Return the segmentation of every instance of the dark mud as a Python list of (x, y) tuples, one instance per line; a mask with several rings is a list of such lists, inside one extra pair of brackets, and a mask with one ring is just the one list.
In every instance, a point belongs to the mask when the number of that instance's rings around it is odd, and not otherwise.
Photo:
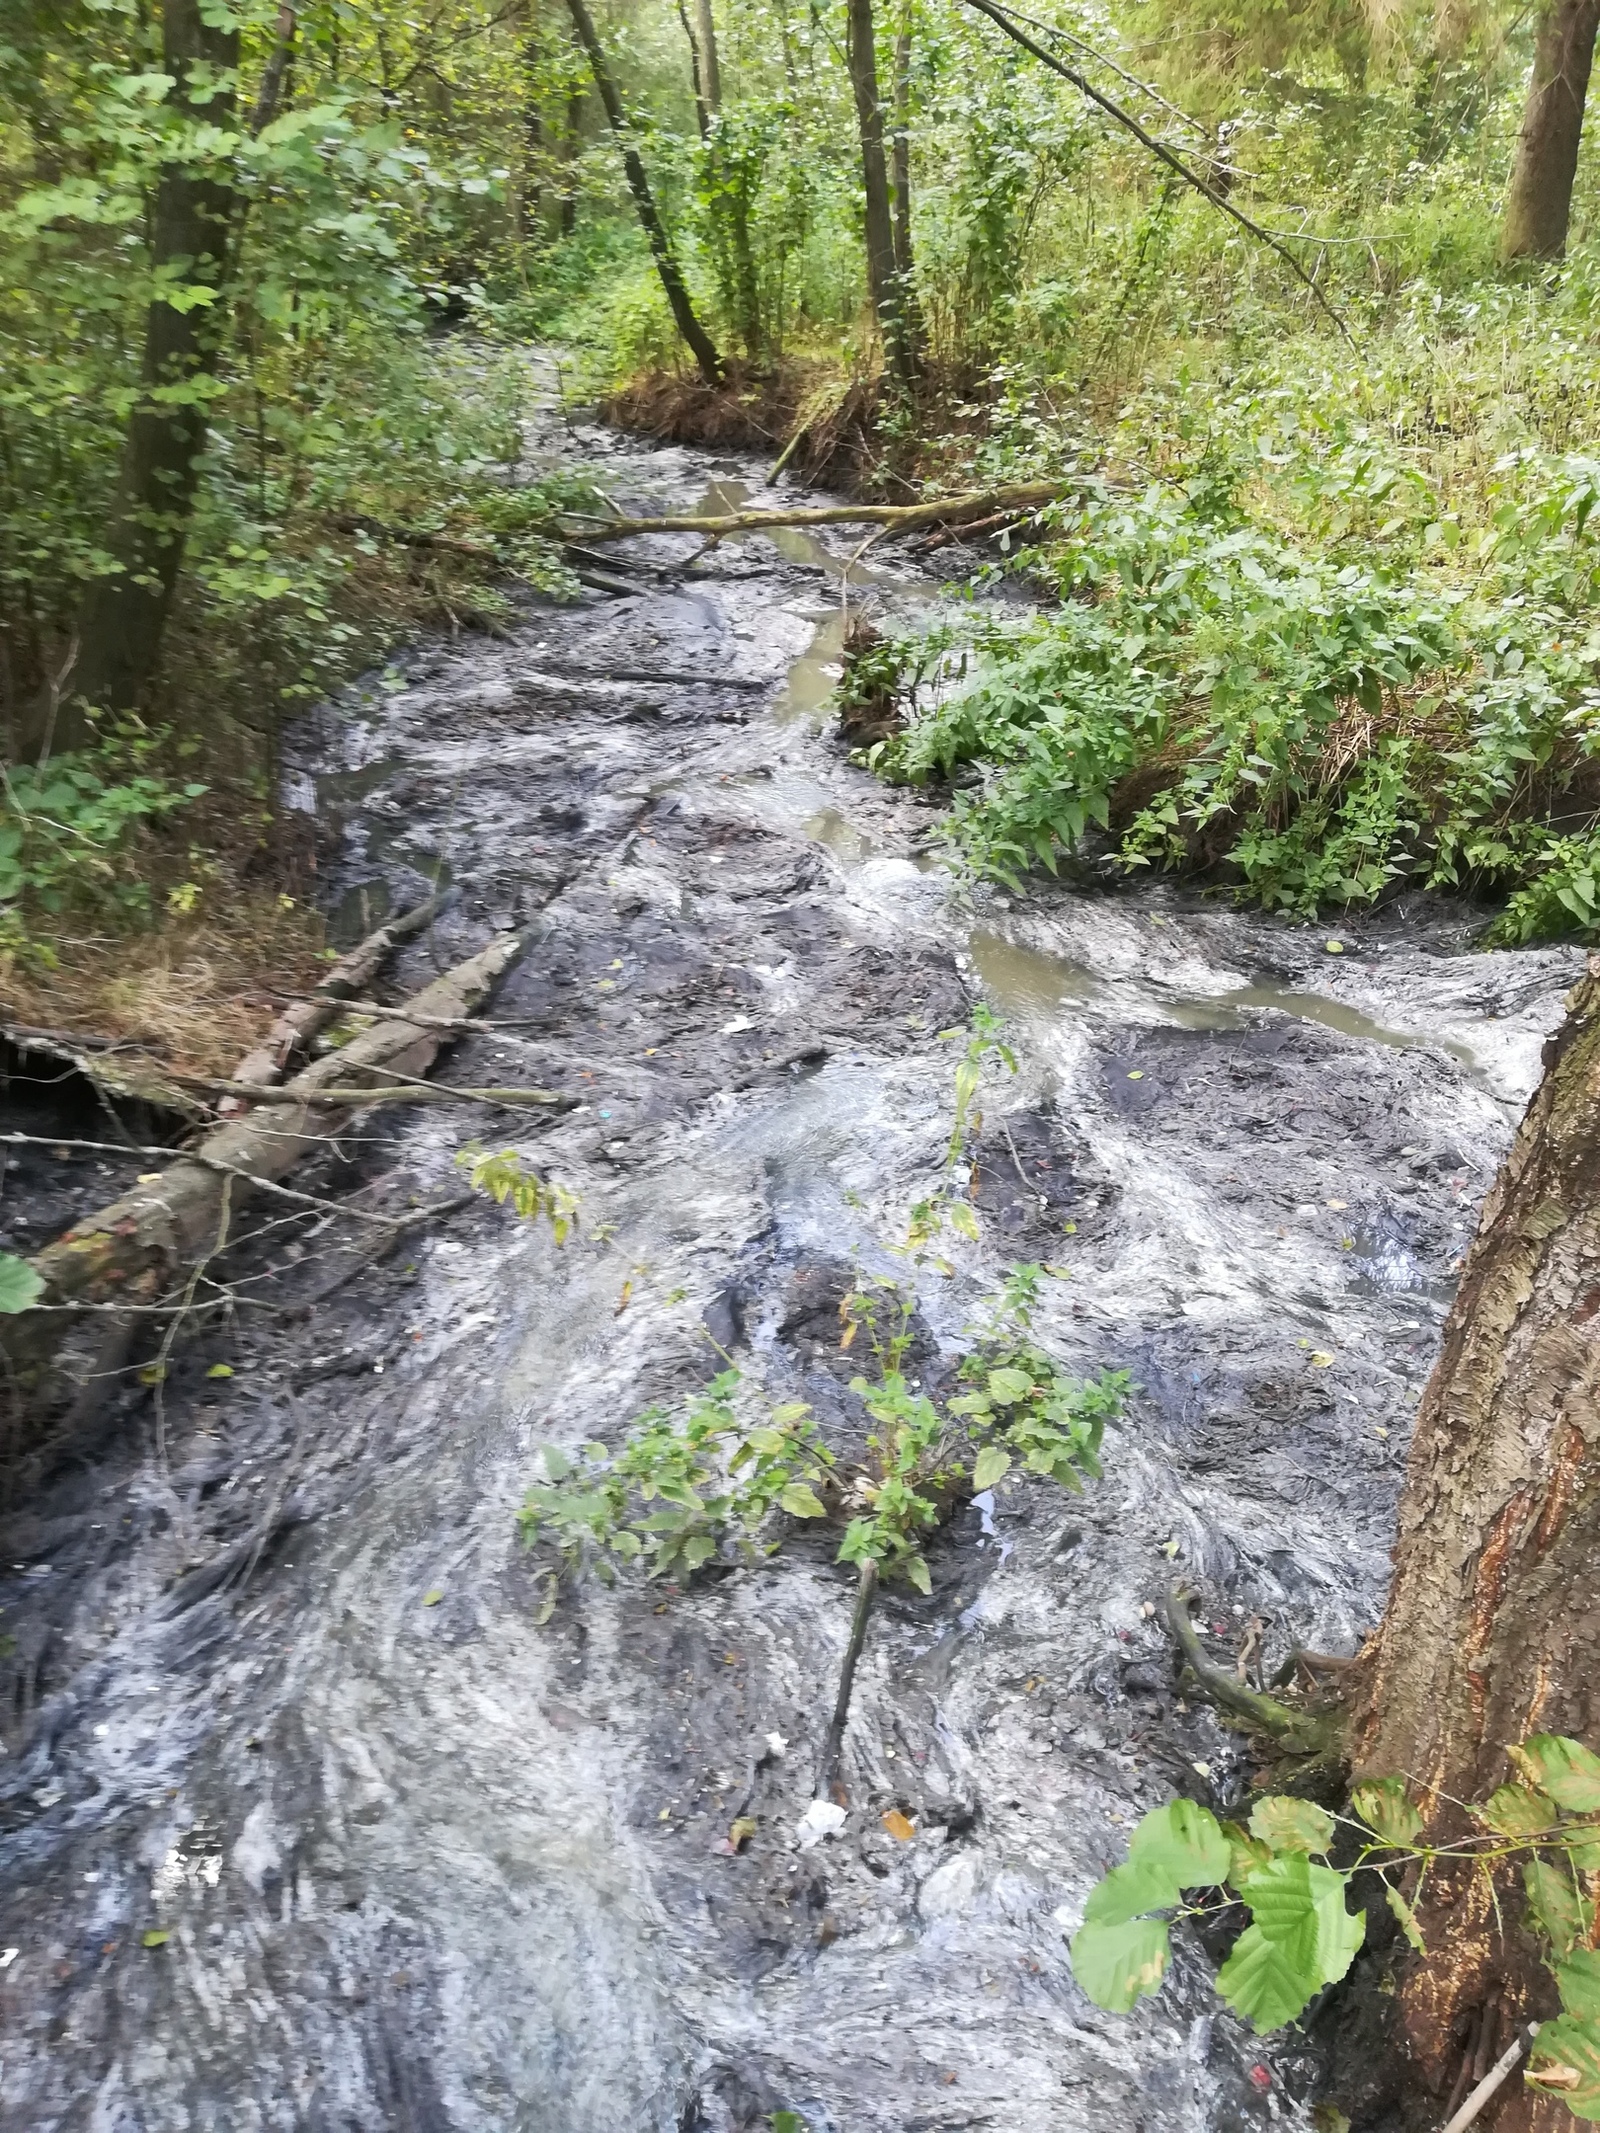
[[(564, 1247), (479, 1201), (383, 1249), (373, 1228), (264, 1216), (235, 1262), (240, 1308), (177, 1355), (160, 1399), (133, 1377), (0, 1532), (3, 2125), (20, 2129), (401, 2128), (413, 2133), (735, 2133), (788, 2108), (814, 2133), (987, 2127), (1164, 2132), (1306, 2123), (1314, 2094), (1375, 2122), (1370, 2040), (1336, 2004), (1301, 2035), (1262, 2044), (1217, 2015), (1193, 1944), (1161, 2000), (1124, 2021), (1099, 2014), (1072, 1985), (1063, 1938), (1139, 1812), (1179, 1790), (1227, 1806), (1250, 1780), (1241, 1743), (1181, 1697), (1151, 1608), (1177, 1572), (1201, 1582), (1213, 1647), (1352, 1651), (1380, 1609), (1404, 1445), (1460, 1252), (1578, 958), (1473, 954), (1450, 914), (1401, 911), (1327, 937), (1168, 895), (955, 899), (917, 851), (929, 809), (854, 772), (811, 717), (840, 638), (838, 573), (751, 541), (628, 598), (530, 613), (509, 641), (432, 645), (307, 729), (293, 776), (322, 823), (324, 895), (356, 925), (447, 871), (460, 896), (396, 978), (412, 985), (516, 921), (535, 943), (449, 1075), (562, 1088), (581, 1104), (558, 1121), (474, 1120), (582, 1194), (586, 1234)], [(852, 1266), (897, 1267), (884, 1247), (935, 1175), (950, 1115), (951, 1026), (982, 995), (1008, 1016), (1022, 1071), (989, 1099), (975, 1186), (985, 1240), (921, 1283), (918, 1354), (932, 1373), (1010, 1260), (1050, 1261), (1044, 1339), (1076, 1367), (1129, 1367), (1142, 1388), (1106, 1446), (1106, 1481), (1081, 1499), (1016, 1485), (962, 1513), (932, 1548), (933, 1596), (889, 1594), (870, 1634), (845, 1753), (852, 1812), (839, 1837), (799, 1844), (849, 1617), (850, 1582), (816, 1538), (682, 1594), (592, 1589), (534, 1626), (541, 1588), (512, 1523), (538, 1442), (611, 1436), (641, 1407), (703, 1380), (719, 1342), (771, 1387), (848, 1419), (836, 1309)], [(358, 1125), (307, 1184), (389, 1212), (458, 1193), (466, 1122), (431, 1109)], [(582, 437), (627, 500), (677, 501), (748, 467)]]

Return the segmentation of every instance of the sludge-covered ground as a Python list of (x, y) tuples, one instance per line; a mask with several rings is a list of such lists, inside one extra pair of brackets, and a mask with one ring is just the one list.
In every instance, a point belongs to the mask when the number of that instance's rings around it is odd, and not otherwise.
[[(1332, 2007), (1301, 2034), (1259, 2043), (1217, 2010), (1193, 1939), (1162, 1997), (1128, 2020), (1101, 2015), (1074, 1988), (1064, 1938), (1140, 1812), (1182, 1790), (1223, 1809), (1250, 1781), (1242, 1743), (1181, 1693), (1154, 1607), (1177, 1576), (1201, 1586), (1208, 1642), (1271, 1671), (1294, 1645), (1351, 1653), (1380, 1609), (1405, 1442), (1460, 1252), (1578, 962), (1569, 952), (1476, 955), (1461, 916), (1417, 905), (1348, 927), (1294, 928), (1168, 892), (959, 897), (923, 856), (929, 808), (852, 770), (815, 713), (841, 636), (839, 571), (803, 541), (730, 543), (685, 570), (694, 543), (660, 538), (639, 596), (530, 612), (509, 640), (428, 645), (302, 735), (292, 789), (323, 823), (327, 903), (350, 935), (445, 871), (460, 899), (395, 975), (404, 991), (515, 923), (533, 942), (447, 1078), (560, 1088), (581, 1106), (552, 1122), (427, 1110), (379, 1114), (300, 1182), (376, 1213), (461, 1197), (460, 1145), (517, 1146), (581, 1195), (584, 1233), (564, 1247), (479, 1199), (405, 1236), (268, 1209), (234, 1266), (240, 1307), (178, 1356), (161, 1401), (132, 1378), (0, 1531), (4, 1706), (0, 2123), (15, 2127), (734, 2133), (791, 2110), (812, 2133), (965, 2128), (1220, 2129), (1305, 2124), (1318, 2097), (1375, 2126), (1382, 2086)], [(932, 1597), (891, 1591), (871, 1628), (846, 1745), (847, 1826), (808, 1850), (798, 1841), (850, 1618), (851, 1578), (815, 1534), (675, 1595), (635, 1584), (581, 1590), (538, 1627), (543, 1584), (513, 1525), (538, 1444), (601, 1437), (706, 1379), (719, 1343), (773, 1392), (848, 1418), (837, 1307), (855, 1267), (904, 1269), (886, 1248), (936, 1175), (950, 1123), (954, 1026), (980, 997), (1005, 1016), (1021, 1071), (990, 1084), (976, 1192), (984, 1240), (919, 1282), (919, 1354), (948, 1354), (1012, 1260), (1051, 1263), (1040, 1335), (1075, 1368), (1127, 1367), (1140, 1386), (1085, 1497), (1019, 1484), (963, 1512), (931, 1548)], [(583, 433), (620, 495), (675, 505), (748, 469)], [(109, 1198), (116, 1162), (27, 1170), (0, 1217)]]

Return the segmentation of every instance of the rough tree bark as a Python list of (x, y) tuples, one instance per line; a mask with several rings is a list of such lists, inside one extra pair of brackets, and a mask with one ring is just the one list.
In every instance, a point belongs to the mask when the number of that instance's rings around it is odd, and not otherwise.
[(696, 315), (672, 244), (658, 211), (642, 161), (633, 142), (626, 114), (585, 0), (568, 0), (569, 10), (610, 125), (621, 149), (626, 177), (674, 320), (705, 381), (715, 387), (723, 382), (723, 366), (718, 351)]
[(884, 136), (884, 115), (879, 93), (873, 0), (848, 0), (848, 63), (858, 118), (865, 206), (865, 238), (870, 299), (881, 330), (889, 364), (903, 385), (913, 384), (917, 374), (917, 361), (897, 266), (894, 224)]
[[(90, 731), (88, 708), (117, 712), (137, 707), (154, 681), (194, 500), (207, 423), (203, 384), (226, 324), (226, 308), (220, 299), (228, 274), (237, 188), (221, 163), (203, 170), (187, 157), (161, 169), (151, 212), (151, 270), (157, 278), (214, 291), (213, 300), (180, 308), (158, 297), (148, 308), (138, 400), (130, 417), (104, 544), (118, 568), (89, 585), (75, 624), (75, 657), (62, 685), (40, 704), (23, 744), (31, 754), (80, 746)], [(235, 118), (239, 31), (210, 22), (201, 0), (167, 0), (163, 12), (163, 65), (173, 84), (166, 101), (182, 118), (228, 128)]]
[(1600, 0), (1547, 0), (1537, 19), (1534, 63), (1503, 216), (1500, 250), (1504, 260), (1559, 258), (1565, 247), (1587, 94), (1600, 11)]
[[(1504, 1748), (1537, 1730), (1566, 1734), (1600, 1750), (1600, 1599), (1594, 1569), (1600, 1561), (1600, 957), (1570, 997), (1568, 1019), (1546, 1048), (1546, 1069), (1481, 1218), (1419, 1414), (1403, 1492), (1391, 1598), (1373, 1650), (1352, 1737), (1357, 1775), (1407, 1775), (1420, 1793), (1431, 1839), (1447, 1842), (1472, 1828), (1463, 1807), (1513, 1776)], [(1555, 1991), (1521, 1922), (1525, 1904), (1514, 1868), (1495, 1884), (1448, 1866), (1429, 1875), (1417, 1903), (1429, 1955), (1413, 1964), (1399, 1996), (1405, 2044), (1427, 2087), (1439, 2092), (1455, 2074), (1465, 2032), (1487, 2019), (1504, 2045), (1517, 2023), (1556, 2012)], [(1562, 2133), (1573, 2124), (1565, 2106), (1537, 2095), (1513, 2081), (1493, 2121), (1496, 2133)]]

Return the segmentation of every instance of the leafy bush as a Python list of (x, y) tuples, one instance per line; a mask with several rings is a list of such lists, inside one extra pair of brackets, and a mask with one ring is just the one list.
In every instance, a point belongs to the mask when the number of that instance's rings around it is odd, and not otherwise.
[(531, 1486), (519, 1517), (526, 1542), (551, 1547), (565, 1571), (612, 1575), (615, 1564), (643, 1561), (651, 1575), (685, 1576), (728, 1551), (751, 1559), (774, 1552), (782, 1537), (769, 1523), (777, 1512), (802, 1520), (849, 1516), (837, 1552), (838, 1561), (870, 1563), (928, 1593), (932, 1586), (922, 1546), (955, 1501), (997, 1485), (1015, 1465), (1074, 1489), (1100, 1472), (1097, 1455), (1105, 1424), (1119, 1412), (1129, 1379), (1120, 1371), (1077, 1382), (1024, 1337), (1041, 1270), (1018, 1268), (995, 1307), (984, 1338), (960, 1366), (960, 1393), (941, 1402), (911, 1383), (904, 1372), (914, 1298), (891, 1281), (858, 1284), (845, 1299), (843, 1346), (866, 1326), (878, 1368), (850, 1382), (871, 1420), (863, 1458), (851, 1459), (828, 1439), (807, 1402), (792, 1401), (767, 1409), (736, 1367), (723, 1371), (676, 1412), (656, 1405), (637, 1418), (618, 1448), (589, 1442), (574, 1455), (548, 1444), (539, 1454), (544, 1478)]
[[(1574, 1739), (1538, 1734), (1507, 1751), (1519, 1775), (1471, 1811), (1485, 1834), (1440, 1847), (1423, 1842), (1424, 1817), (1398, 1777), (1357, 1785), (1350, 1816), (1336, 1816), (1304, 1798), (1271, 1795), (1255, 1802), (1247, 1826), (1217, 1820), (1207, 1809), (1183, 1798), (1146, 1814), (1134, 1832), (1128, 1858), (1092, 1890), (1070, 1949), (1074, 1975), (1090, 1999), (1110, 2012), (1126, 2013), (1161, 1986), (1171, 1957), (1167, 1913), (1197, 1917), (1242, 1903), (1251, 1916), (1217, 1975), (1217, 1992), (1260, 2033), (1279, 2028), (1299, 2017), (1317, 1992), (1344, 1977), (1365, 1936), (1365, 1918), (1347, 1909), (1346, 1894), (1358, 1873), (1374, 1873), (1407, 1940), (1424, 1960), (1428, 1952), (1400, 1883), (1410, 1868), (1425, 1876), (1441, 1860), (1466, 1861), (1485, 1876), (1508, 1861), (1520, 1861), (1530, 1924), (1554, 1976), (1564, 2013), (1540, 2028), (1525, 2075), (1528, 2085), (1560, 2100), (1580, 2119), (1600, 2122), (1600, 1954), (1593, 1946), (1593, 1906), (1584, 1885), (1600, 1865), (1600, 1758)], [(1326, 1863), (1336, 1845), (1353, 1860), (1345, 1867)], [(1200, 1901), (1184, 1902), (1184, 1891), (1204, 1891)]]
[(29, 921), (69, 912), (126, 918), (149, 909), (148, 857), (139, 832), (190, 804), (208, 789), (202, 782), (174, 783), (145, 767), (154, 743), (114, 741), (92, 750), (52, 758), (44, 766), (18, 765), (0, 775), (0, 948), (48, 960), (52, 951), (31, 935)]
[[(1305, 517), (1320, 516), (1330, 552), (1311, 554), (1243, 508), (1248, 459), (1231, 463), (1204, 447), (1185, 485), (1153, 483), (1134, 496), (1095, 481), (1059, 511), (1029, 569), (1059, 590), (1060, 607), (1028, 618), (975, 618), (954, 660), (952, 627), (900, 650), (914, 693), (910, 725), (867, 757), (887, 777), (922, 782), (976, 766), (979, 783), (955, 795), (947, 827), (955, 846), (978, 873), (1014, 882), (1028, 866), (1082, 860), (1119, 874), (1151, 866), (1221, 873), (1263, 906), (1306, 916), (1326, 904), (1369, 904), (1400, 880), (1522, 894), (1506, 921), (1509, 938), (1593, 924), (1588, 834), (1569, 831), (1594, 815), (1600, 636), (1577, 618), (1595, 582), (1586, 531), (1596, 492), (1591, 466), (1570, 461), (1503, 502), (1476, 544), (1476, 576), (1492, 566), (1497, 583), (1473, 590), (1437, 572), (1346, 558), (1352, 520), (1383, 509), (1388, 530), (1449, 552), (1436, 497), (1379, 465), (1374, 452), (1289, 456)], [(937, 682), (931, 703), (917, 704), (917, 683)]]

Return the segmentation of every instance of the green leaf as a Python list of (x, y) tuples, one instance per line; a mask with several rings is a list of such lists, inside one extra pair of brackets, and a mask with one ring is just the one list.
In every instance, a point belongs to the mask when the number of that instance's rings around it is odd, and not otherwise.
[(1564, 1958), (1581, 1938), (1584, 1920), (1577, 1894), (1568, 1869), (1535, 1858), (1524, 1865), (1523, 1880), (1530, 1908), (1538, 1925), (1548, 1938), (1557, 1958)]
[(1600, 2119), (1600, 2034), (1587, 2023), (1567, 2014), (1541, 2027), (1531, 2049), (1524, 2079), (1529, 2087), (1558, 2098), (1575, 2117), (1592, 2122)]
[(1252, 1833), (1276, 1853), (1325, 1853), (1333, 1841), (1335, 1826), (1332, 1816), (1312, 1802), (1291, 1796), (1270, 1796), (1257, 1802), (1251, 1813), (1249, 1826)]
[(223, 1363), (216, 1363), (207, 1370), (206, 1375), (208, 1379), (230, 1379), (234, 1374), (233, 1368)]
[(909, 1558), (903, 1566), (904, 1575), (912, 1585), (926, 1596), (931, 1596), (931, 1576), (925, 1559), (919, 1554)]
[(423, 1606), (431, 1607), (440, 1603), (445, 1598), (445, 1589), (434, 1587), (423, 1594), (422, 1601)]
[(1224, 1820), (1220, 1825), (1230, 1847), (1230, 1865), (1227, 1877), (1228, 1884), (1239, 1890), (1253, 1872), (1270, 1861), (1273, 1855), (1270, 1847), (1250, 1835), (1238, 1823)]
[(1000, 1367), (989, 1371), (987, 1381), (988, 1389), (993, 1400), (1002, 1405), (1011, 1405), (1028, 1397), (1034, 1390), (1034, 1381), (1026, 1372), (1012, 1367)]
[(27, 1261), (12, 1254), (0, 1254), (0, 1315), (14, 1315), (30, 1309), (44, 1290), (44, 1280)]
[(552, 1444), (546, 1444), (541, 1451), (541, 1458), (546, 1476), (553, 1483), (559, 1483), (572, 1473), (572, 1461), (564, 1450)]
[(1085, 1923), (1070, 1941), (1071, 1968), (1080, 1987), (1094, 2004), (1111, 2013), (1130, 2013), (1140, 1999), (1157, 1992), (1165, 1975), (1170, 1955), (1169, 1932), (1164, 1920), (1138, 1918), (1118, 1924)]
[(693, 1571), (710, 1559), (715, 1552), (716, 1545), (711, 1536), (701, 1533), (689, 1535), (682, 1544), (680, 1554), (686, 1571)]
[(1012, 1462), (1009, 1454), (999, 1446), (989, 1444), (980, 1451), (974, 1465), (972, 1476), (974, 1490), (985, 1491), (995, 1486), (1009, 1470)]
[(1411, 1906), (1397, 1888), (1385, 1883), (1385, 1894), (1387, 1902), (1409, 1944), (1420, 1955), (1426, 1955), (1427, 1949)]
[(1355, 1811), (1382, 1840), (1398, 1848), (1406, 1848), (1415, 1843), (1423, 1827), (1421, 1814), (1407, 1794), (1403, 1781), (1397, 1778), (1386, 1778), (1357, 1786), (1352, 1795), (1352, 1805)]
[(1217, 1991), (1235, 2012), (1250, 2020), (1258, 2035), (1292, 2022), (1309, 2001), (1321, 1983), (1300, 1964), (1294, 1952), (1263, 1934), (1259, 1926), (1253, 1924), (1241, 1935), (1216, 1978)]
[(781, 2109), (770, 2113), (768, 2123), (772, 2133), (806, 2133), (805, 2122), (797, 2112)]
[(1600, 2021), (1600, 1951), (1577, 1947), (1556, 1966), (1555, 1974), (1562, 2005), (1567, 2014), (1587, 2022)]
[(1254, 1918), (1216, 1978), (1218, 1991), (1235, 2011), (1250, 2020), (1258, 2033), (1283, 2025), (1298, 2015), (1318, 1988), (1343, 1977), (1364, 1936), (1365, 1918), (1348, 1914), (1344, 1900), (1347, 1876), (1312, 1863), (1303, 1852), (1278, 1858), (1249, 1877), (1241, 1892)]
[(947, 1214), (951, 1227), (958, 1233), (972, 1242), (979, 1242), (979, 1228), (975, 1212), (968, 1201), (956, 1199), (947, 1204)]
[(1130, 1843), (1130, 1864), (1158, 1870), (1170, 1876), (1178, 1889), (1223, 1884), (1232, 1865), (1232, 1849), (1214, 1814), (1196, 1802), (1180, 1798), (1144, 1815)]
[(1150, 1912), (1170, 1908), (1180, 1901), (1182, 1885), (1170, 1868), (1158, 1858), (1131, 1859), (1109, 1872), (1090, 1893), (1084, 1910), (1084, 1923), (1120, 1924)]
[(1474, 1813), (1495, 1833), (1512, 1838), (1527, 1836), (1552, 1829), (1560, 1819), (1554, 1802), (1545, 1795), (1520, 1784), (1501, 1785)]
[(745, 1441), (757, 1452), (770, 1457), (781, 1456), (788, 1447), (788, 1441), (777, 1429), (757, 1428), (750, 1431)]
[(1530, 1784), (1546, 1792), (1561, 1808), (1580, 1814), (1600, 1812), (1600, 1758), (1576, 1741), (1561, 1736), (1536, 1735), (1507, 1751)]
[(154, 1949), (166, 1945), (172, 1938), (171, 1929), (152, 1929), (144, 1932), (141, 1937), (141, 1945), (148, 1949)]
[(792, 1482), (782, 1490), (779, 1499), (781, 1507), (791, 1515), (800, 1518), (826, 1517), (826, 1507), (810, 1486), (802, 1482)]

